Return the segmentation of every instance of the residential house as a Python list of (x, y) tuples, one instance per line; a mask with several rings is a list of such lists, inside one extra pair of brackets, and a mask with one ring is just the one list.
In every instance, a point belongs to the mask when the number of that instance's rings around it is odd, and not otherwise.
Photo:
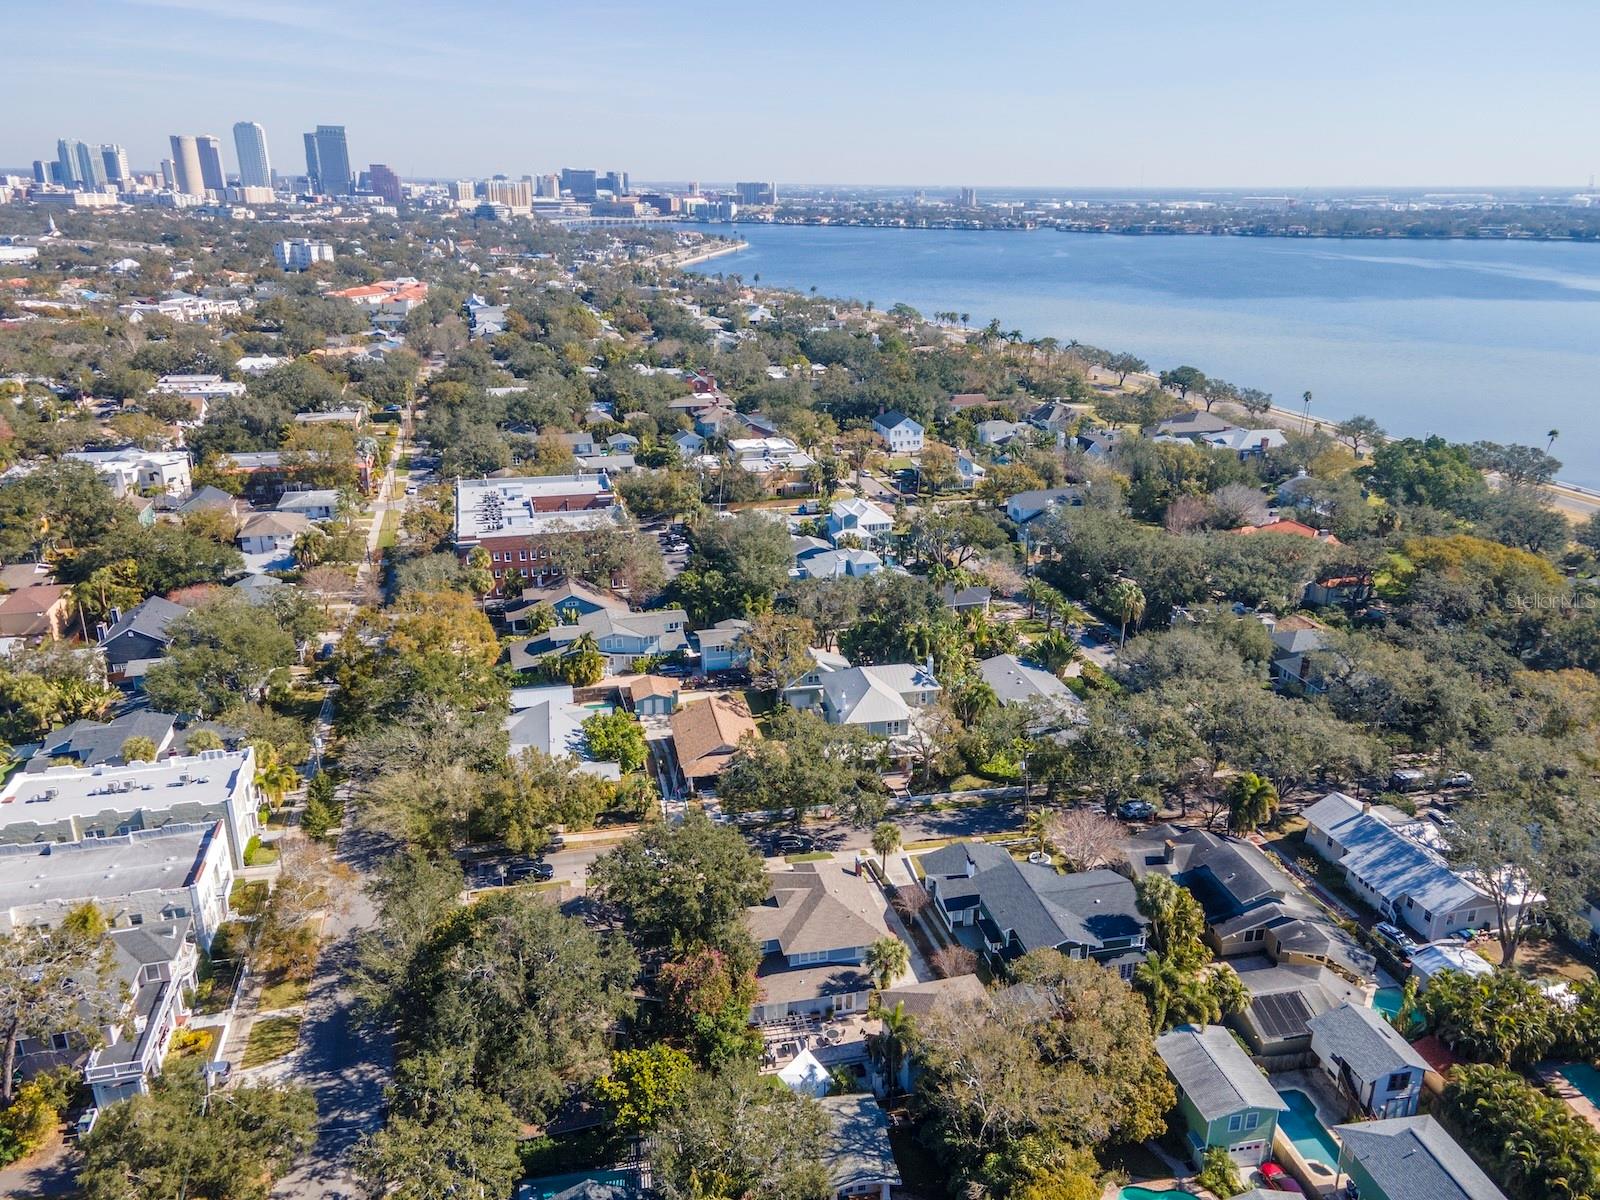
[(880, 542), (892, 533), (894, 522), (893, 515), (871, 501), (857, 498), (834, 502), (825, 524), (829, 539), (836, 545), (842, 536), (851, 535), (868, 546)]
[(1399, 828), (1380, 818), (1366, 806), (1339, 792), (1332, 792), (1303, 812), (1307, 823), (1305, 841), (1319, 856), (1341, 868), (1351, 889), (1378, 912), (1411, 928), (1425, 941), (1433, 942), (1461, 930), (1486, 928), (1495, 920), (1495, 904), (1478, 887), (1448, 866), (1440, 852), (1425, 842), (1427, 822), (1415, 822)]
[(1197, 440), (1204, 445), (1236, 452), (1241, 459), (1264, 456), (1273, 450), (1280, 449), (1286, 445), (1286, 438), (1281, 430), (1269, 428), (1259, 429), (1231, 429), (1201, 436)]
[(958, 452), (956, 458), (956, 467), (959, 487), (963, 490), (972, 490), (981, 484), (987, 475), (986, 468), (964, 450)]
[(1278, 517), (1261, 525), (1240, 527), (1233, 532), (1245, 536), (1260, 534), (1275, 534), (1299, 537), (1323, 542), (1332, 545), (1340, 545), (1339, 540), (1326, 530), (1322, 530), (1293, 519)]
[(1203, 829), (1163, 825), (1146, 830), (1125, 843), (1124, 849), (1135, 880), (1150, 874), (1164, 874), (1189, 890), (1200, 903), (1207, 923), (1207, 940), (1220, 958), (1266, 955), (1275, 963), (1328, 967), (1350, 978), (1366, 978), (1375, 966), (1375, 960), (1256, 846), (1245, 840), (1224, 838)]
[[(869, 946), (890, 935), (880, 894), (868, 876), (848, 865), (829, 860), (799, 863), (770, 874), (767, 900), (746, 910), (746, 925), (763, 953), (757, 973), (761, 994), (752, 1012), (753, 1023), (771, 1022), (795, 1014), (824, 1014), (864, 1011), (873, 985), (864, 964)], [(680, 711), (691, 712), (697, 704)]]
[(803, 451), (790, 438), (775, 436), (753, 438), (733, 438), (727, 444), (729, 455), (734, 465), (747, 472), (763, 477), (769, 491), (778, 494), (812, 486), (805, 480), (805, 473), (816, 461)]
[(565, 581), (554, 585), (525, 587), (514, 601), (507, 604), (501, 611), (501, 619), (509, 630), (518, 631), (532, 627), (536, 610), (547, 608), (553, 612), (558, 622), (573, 622), (582, 617), (604, 610), (621, 613), (628, 611), (628, 603), (619, 597), (594, 589), (575, 581)]
[(94, 902), (112, 928), (126, 928), (175, 919), (191, 918), (196, 939), (208, 949), (219, 926), (229, 918), (229, 897), (234, 875), (221, 822), (204, 822), (128, 832), (119, 836), (64, 843), (0, 845), (0, 936), (25, 928), (57, 927), (70, 911), (86, 902)]
[(249, 506), (242, 500), (212, 485), (206, 485), (189, 494), (176, 509), (177, 516), (184, 518), (201, 511), (217, 511), (236, 519), (242, 518), (249, 510)]
[(1053, 674), (1012, 654), (1002, 654), (980, 661), (978, 665), (979, 674), (995, 693), (996, 698), (1002, 705), (1038, 703), (1081, 710), (1082, 704), (1068, 686)]
[(924, 447), (925, 427), (899, 411), (892, 411), (875, 417), (873, 428), (886, 445), (890, 453), (899, 455), (920, 453)]
[(593, 760), (589, 752), (583, 722), (596, 714), (597, 710), (575, 702), (573, 688), (567, 684), (511, 689), (510, 714), (502, 725), (508, 735), (508, 756), (514, 759), (531, 750), (553, 757), (565, 757), (574, 760), (582, 772), (613, 781), (621, 778), (620, 764)]
[(1086, 410), (1081, 406), (1075, 406), (1051, 399), (1037, 406), (1027, 416), (1028, 422), (1036, 428), (1056, 436), (1058, 445), (1063, 443), (1066, 432), (1078, 423)]
[(306, 516), (294, 511), (251, 512), (241, 523), (237, 539), (241, 552), (247, 555), (281, 555), (291, 552), (297, 538), (312, 526)]
[(1083, 504), (1083, 495), (1081, 489), (1074, 487), (1035, 489), (1015, 494), (1006, 500), (1006, 513), (1009, 519), (1020, 526), (1024, 526), (1061, 506), (1079, 506)]
[(792, 576), (799, 579), (823, 579), (867, 577), (885, 570), (883, 559), (873, 550), (851, 549), (809, 551), (797, 556), (796, 565), (791, 571)]
[(1342, 574), (1329, 574), (1319, 578), (1307, 585), (1303, 598), (1306, 605), (1314, 607), (1359, 606), (1371, 599), (1374, 591), (1374, 578), (1371, 572), (1362, 571)]
[(155, 763), (104, 764), (82, 768), (56, 768), (40, 773), (18, 772), (0, 790), (0, 845), (81, 841), (85, 839), (119, 837), (131, 832), (177, 824), (222, 822), (233, 866), (240, 869), (248, 840), (259, 831), (260, 794), (255, 785), (256, 755), (248, 745), (237, 751), (204, 751), (196, 755), (169, 757)]
[(1327, 627), (1312, 619), (1297, 615), (1290, 615), (1267, 623), (1274, 649), (1270, 664), (1270, 677), (1276, 687), (1297, 694), (1317, 694), (1324, 690), (1326, 685), (1315, 657), (1316, 653), (1327, 647)]
[(708, 629), (693, 632), (693, 640), (701, 656), (700, 669), (703, 674), (742, 669), (748, 665), (750, 652), (743, 637), (752, 627), (750, 622), (739, 618), (727, 618)]
[(730, 696), (714, 695), (703, 700), (682, 704), (671, 715), (670, 724), (672, 740), (680, 774), (686, 789), (692, 793), (714, 792), (717, 778), (727, 766), (745, 738), (760, 739), (760, 731), (744, 703)]
[(1417, 1113), (1428, 1062), (1379, 1014), (1367, 1006), (1347, 1002), (1309, 1019), (1311, 1049), (1339, 1092), (1353, 1105), (1358, 1116), (1374, 1118), (1410, 1117)]
[(636, 473), (639, 468), (635, 455), (624, 453), (601, 453), (595, 455), (576, 458), (579, 473), (603, 473), (609, 476)]
[(1494, 969), (1482, 956), (1461, 943), (1447, 940), (1423, 945), (1411, 953), (1410, 978), (1418, 979), (1419, 987), (1425, 988), (1435, 975), (1443, 971), (1453, 971), (1474, 976), (1492, 975)]
[(9, 593), (0, 599), (0, 638), (29, 640), (59, 640), (65, 632), (72, 613), (71, 588), (57, 584), (35, 584)]
[(1234, 431), (1237, 427), (1223, 418), (1212, 413), (1200, 410), (1190, 410), (1158, 422), (1150, 429), (1150, 436), (1187, 439), (1196, 439)]
[(987, 405), (991, 402), (985, 393), (960, 393), (951, 396), (948, 403), (952, 412), (960, 412), (973, 408)]
[(576, 457), (594, 456), (599, 453), (594, 435), (587, 432), (557, 433), (552, 435), (557, 443), (561, 444)]
[(1019, 438), (1026, 439), (1031, 432), (1030, 426), (1023, 423), (995, 419), (978, 423), (975, 428), (975, 433), (979, 446), (999, 447), (1005, 446)]
[(991, 589), (986, 585), (980, 585), (958, 588), (953, 584), (946, 583), (940, 590), (940, 599), (944, 607), (955, 612), (989, 612), (991, 600)]
[(1336, 1126), (1333, 1131), (1340, 1140), (1339, 1172), (1347, 1179), (1343, 1194), (1363, 1200), (1505, 1200), (1504, 1194), (1452, 1137), (1431, 1116), (1411, 1116)]
[(890, 1142), (888, 1117), (873, 1096), (860, 1092), (821, 1097), (819, 1102), (829, 1120), (829, 1136), (819, 1155), (827, 1177), (829, 1200), (843, 1200), (848, 1197), (876, 1197), (880, 1200), (890, 1200), (891, 1190), (901, 1188), (902, 1181)]
[(631, 454), (637, 452), (641, 446), (640, 439), (630, 433), (621, 432), (610, 435), (606, 438), (605, 443), (609, 451), (614, 454)]
[(794, 708), (818, 712), (829, 724), (859, 726), (878, 736), (893, 738), (908, 734), (915, 711), (934, 703), (942, 689), (929, 666), (916, 664), (890, 664), (822, 670), (819, 664), (782, 692), (782, 698)]
[(106, 722), (79, 720), (47, 734), (24, 768), (27, 772), (38, 773), (59, 765), (90, 767), (106, 764), (123, 765), (122, 748), (129, 738), (146, 737), (155, 745), (158, 758), (173, 747), (175, 739), (175, 716), (142, 709), (131, 710)]
[(1081, 430), (1075, 439), (1078, 446), (1089, 457), (1103, 459), (1111, 456), (1124, 439), (1123, 431), (1115, 429)]
[(606, 609), (581, 615), (575, 622), (557, 625), (523, 643), (514, 643), (507, 652), (513, 669), (524, 671), (534, 669), (547, 654), (569, 652), (574, 643), (586, 635), (592, 635), (598, 647), (607, 657), (608, 672), (616, 673), (632, 670), (637, 659), (648, 656), (664, 655), (687, 649), (687, 613), (681, 609), (665, 609), (640, 612)]
[(1178, 1088), (1178, 1105), (1192, 1162), (1198, 1166), (1209, 1148), (1222, 1147), (1237, 1167), (1255, 1168), (1269, 1157), (1279, 1114), (1289, 1107), (1227, 1029), (1216, 1025), (1180, 1027), (1156, 1038), (1156, 1049)]
[(338, 491), (329, 489), (286, 491), (277, 502), (276, 509), (279, 513), (290, 513), (299, 515), (310, 521), (325, 522), (333, 520), (340, 508), (340, 497)]
[(119, 614), (113, 609), (114, 622), (100, 635), (99, 649), (107, 667), (108, 678), (116, 682), (124, 676), (128, 664), (163, 657), (171, 640), (170, 631), (172, 624), (189, 612), (188, 608), (157, 596), (151, 596), (124, 614)]
[(669, 439), (685, 460), (701, 453), (705, 446), (705, 439), (697, 433), (691, 430), (684, 430), (675, 434)]
[(1005, 848), (982, 842), (956, 842), (919, 856), (924, 886), (932, 898), (934, 911), (951, 931), (971, 930), (993, 966), (998, 968), (1034, 950), (1055, 949), (1072, 958), (1094, 958), (1127, 980), (1144, 957), (1149, 923), (1139, 911), (1132, 882), (1115, 872), (1103, 869), (1067, 874), (1058, 873), (1053, 867), (1018, 861)]
[(670, 716), (675, 710), (679, 701), (680, 686), (676, 680), (662, 676), (645, 674), (636, 676), (629, 682), (626, 689), (632, 711), (639, 716)]
[(1244, 1008), (1230, 1015), (1228, 1021), (1245, 1039), (1254, 1054), (1265, 1056), (1305, 1056), (1311, 1053), (1311, 1019), (1346, 1002), (1365, 1006), (1375, 988), (1369, 983), (1356, 984), (1321, 965), (1274, 964), (1266, 955), (1254, 955), (1228, 960), (1249, 998)]

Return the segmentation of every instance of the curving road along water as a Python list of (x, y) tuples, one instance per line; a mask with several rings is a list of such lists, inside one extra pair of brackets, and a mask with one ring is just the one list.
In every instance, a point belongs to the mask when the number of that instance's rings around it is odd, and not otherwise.
[(1309, 389), (1314, 420), (1368, 413), (1395, 435), (1441, 434), (1456, 440), (1516, 441), (1545, 446), (1549, 429), (1561, 430), (1553, 451), (1566, 462), (1561, 478), (1600, 488), (1600, 423), (1589, 419), (1595, 378), (1600, 378), (1600, 245), (1556, 242), (1284, 239), (1224, 237), (1133, 237), (1064, 233), (913, 230), (742, 224), (731, 228), (749, 247), (693, 268), (834, 296), (912, 305), (924, 313), (966, 311), (977, 326), (997, 317), (1003, 328), (1137, 353), (1159, 368), (1188, 363), (1243, 386), (1261, 387), (1292, 408)]

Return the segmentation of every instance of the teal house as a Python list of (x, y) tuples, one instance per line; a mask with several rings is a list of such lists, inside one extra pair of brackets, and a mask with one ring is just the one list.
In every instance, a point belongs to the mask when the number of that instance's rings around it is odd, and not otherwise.
[(1289, 1108), (1228, 1030), (1218, 1025), (1180, 1027), (1156, 1039), (1156, 1048), (1178, 1088), (1178, 1105), (1191, 1155), (1197, 1167), (1207, 1148), (1223, 1147), (1237, 1167), (1254, 1168), (1270, 1156), (1279, 1113)]
[(1507, 1200), (1501, 1190), (1477, 1165), (1470, 1156), (1431, 1116), (1421, 1115), (1342, 1125), (1335, 1128), (1341, 1142), (1340, 1169), (1345, 1179), (1344, 1194), (1360, 1200)]

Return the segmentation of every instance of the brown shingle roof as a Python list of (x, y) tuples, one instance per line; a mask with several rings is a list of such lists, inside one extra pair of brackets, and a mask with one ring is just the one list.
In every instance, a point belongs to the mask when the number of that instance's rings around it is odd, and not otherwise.
[(630, 698), (635, 702), (651, 697), (662, 696), (676, 696), (680, 690), (677, 682), (665, 677), (646, 674), (634, 678), (629, 685)]
[(714, 695), (706, 701), (688, 704), (678, 708), (671, 718), (672, 734), (683, 773), (690, 778), (719, 774), (744, 736), (750, 734), (759, 737), (760, 733), (748, 710), (742, 703)]

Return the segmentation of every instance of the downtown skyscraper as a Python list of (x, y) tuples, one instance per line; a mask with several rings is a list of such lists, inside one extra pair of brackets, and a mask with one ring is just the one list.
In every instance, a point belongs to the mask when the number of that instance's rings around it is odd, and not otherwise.
[(314, 132), (309, 132), (304, 135), (308, 180), (313, 193), (329, 195), (347, 195), (351, 193), (353, 180), (344, 126), (319, 125)]
[(58, 139), (58, 167), (59, 183), (67, 188), (99, 189), (105, 185), (107, 178), (104, 162), (98, 151), (82, 141), (73, 139)]
[(233, 131), (239, 168), (239, 181), (242, 186), (272, 187), (272, 171), (265, 130), (258, 122), (241, 122), (234, 124)]
[(227, 185), (226, 175), (221, 155), (220, 139), (214, 135), (197, 135), (195, 140), (200, 163), (202, 181), (206, 190), (222, 193)]
[(194, 135), (171, 135), (170, 140), (175, 177), (174, 182), (176, 191), (189, 195), (204, 196), (205, 184), (198, 144)]

